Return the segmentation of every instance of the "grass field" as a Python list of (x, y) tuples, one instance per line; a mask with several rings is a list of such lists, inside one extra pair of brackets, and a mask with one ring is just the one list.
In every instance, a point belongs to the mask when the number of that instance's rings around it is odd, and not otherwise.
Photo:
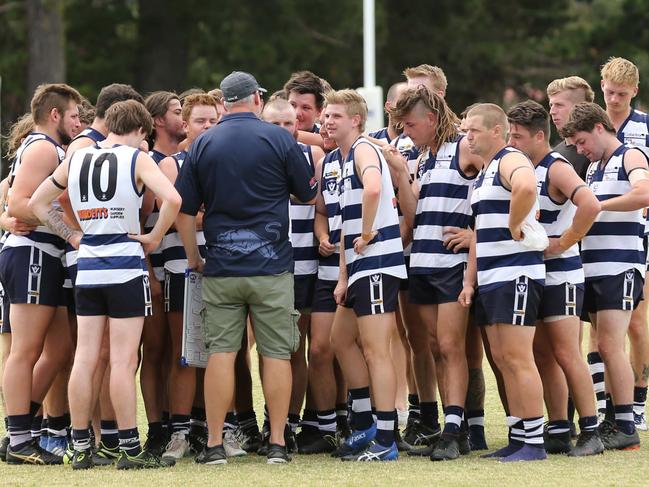
[[(266, 465), (265, 458), (255, 455), (231, 460), (227, 466), (199, 466), (188, 457), (171, 469), (124, 472), (118, 471), (111, 467), (97, 468), (90, 471), (73, 472), (69, 466), (36, 467), (32, 466), (15, 466), (0, 463), (0, 486), (25, 485), (86, 485), (99, 486), (103, 485), (142, 486), (185, 485), (324, 486), (343, 486), (352, 485), (375, 486), (389, 485), (414, 486), (425, 485), (453, 486), (476, 485), (481, 487), (496, 486), (544, 486), (553, 484), (571, 487), (579, 485), (605, 486), (646, 485), (649, 477), (649, 433), (641, 432), (642, 449), (634, 452), (608, 452), (597, 457), (575, 459), (564, 456), (554, 456), (545, 461), (514, 464), (501, 464), (493, 460), (479, 459), (477, 452), (453, 462), (432, 462), (426, 458), (410, 458), (404, 455), (397, 461), (380, 464), (348, 464), (324, 455), (308, 456), (294, 455), (291, 464), (276, 466)], [(499, 403), (493, 375), (485, 361), (485, 375), (487, 386), (485, 429), (490, 449), (501, 447), (507, 442), (503, 411)], [(262, 411), (262, 399), (259, 381), (255, 380), (254, 388), (257, 414)], [(141, 435), (146, 433), (146, 419), (141, 401), (138, 410)]]

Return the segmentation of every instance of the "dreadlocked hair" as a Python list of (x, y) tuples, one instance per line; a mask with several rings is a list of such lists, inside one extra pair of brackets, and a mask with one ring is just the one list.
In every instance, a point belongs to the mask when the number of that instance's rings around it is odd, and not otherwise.
[(437, 125), (435, 131), (435, 140), (433, 146), (428, 147), (433, 154), (437, 153), (443, 143), (455, 140), (459, 134), (459, 128), (460, 120), (456, 115), (448, 106), (443, 98), (435, 93), (430, 92), (425, 86), (406, 90), (399, 97), (395, 105), (389, 108), (389, 113), (393, 121), (400, 125), (403, 124), (404, 118), (420, 105), (424, 110), (429, 111), (436, 115), (437, 119)]

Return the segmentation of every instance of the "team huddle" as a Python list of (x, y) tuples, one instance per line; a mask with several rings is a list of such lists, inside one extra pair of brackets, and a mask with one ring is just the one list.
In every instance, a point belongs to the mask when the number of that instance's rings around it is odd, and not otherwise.
[[(644, 412), (649, 378), (649, 329), (644, 291), (649, 227), (649, 115), (630, 107), (639, 85), (638, 68), (625, 58), (610, 58), (601, 71), (605, 109), (594, 103), (594, 91), (577, 75), (554, 80), (546, 87), (550, 110), (529, 99), (506, 110), (493, 103), (474, 103), (457, 116), (444, 101), (448, 82), (441, 68), (425, 64), (404, 70), (406, 81), (394, 84), (386, 95), (387, 128), (366, 135), (367, 103), (354, 89), (336, 90), (310, 71), (297, 72), (264, 103), (264, 90), (248, 72), (232, 72), (210, 93), (196, 88), (179, 95), (161, 90), (144, 98), (129, 85), (113, 84), (102, 88), (94, 107), (68, 84), (41, 84), (33, 95), (30, 111), (13, 126), (10, 138), (12, 169), (2, 185), (1, 326), (5, 427), (0, 457), (9, 464), (71, 464), (74, 470), (114, 464), (119, 469), (170, 467), (189, 454), (200, 464), (226, 464), (229, 458), (257, 453), (273, 464), (290, 462), (292, 454), (328, 453), (345, 461), (396, 461), (400, 452), (440, 462), (488, 448), (485, 432), (483, 354), (494, 372), (509, 434), (507, 446), (481, 455), (504, 462), (542, 460), (549, 454), (584, 456), (640, 448), (639, 430), (648, 430)], [(185, 366), (181, 361), (186, 269), (203, 273), (204, 338), (209, 360), (206, 369)], [(265, 405), (261, 430), (253, 407), (250, 351), (258, 352)], [(136, 419), (136, 373), (138, 368), (148, 427), (146, 443), (141, 444)], [(551, 121), (562, 139), (554, 148), (550, 145)], [(588, 330), (588, 357), (582, 357), (582, 330)]]

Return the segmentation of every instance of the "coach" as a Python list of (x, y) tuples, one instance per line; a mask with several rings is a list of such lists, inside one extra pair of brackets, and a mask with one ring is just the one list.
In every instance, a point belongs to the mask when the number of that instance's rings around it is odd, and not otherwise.
[[(283, 436), (291, 390), (290, 354), (299, 346), (298, 313), (294, 311), (292, 249), (288, 236), (289, 228), (288, 201), (291, 194), (303, 202), (314, 203), (317, 189), (313, 173), (295, 141), (286, 130), (260, 120), (263, 90), (251, 74), (233, 71), (220, 85), (224, 97), (226, 113), (219, 123), (194, 141), (175, 185), (184, 200), (176, 223), (187, 254), (189, 267), (203, 272), (203, 297), (205, 304), (205, 340), (210, 356), (205, 376), (205, 399), (209, 432), (208, 447), (196, 460), (200, 463), (217, 464), (226, 462), (222, 441), (223, 422), (234, 393), (234, 361), (241, 344), (248, 314), (252, 317), (259, 352), (263, 358), (263, 386), (270, 417), (271, 431), (268, 463), (288, 462)], [(203, 228), (206, 240), (206, 262), (202, 261), (197, 248), (195, 218), (198, 211), (204, 211)]]

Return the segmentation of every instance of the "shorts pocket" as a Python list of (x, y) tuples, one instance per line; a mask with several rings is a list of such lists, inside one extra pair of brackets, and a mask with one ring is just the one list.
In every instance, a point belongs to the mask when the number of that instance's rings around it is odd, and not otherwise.
[(292, 329), (291, 332), (291, 337), (292, 341), (291, 344), (291, 352), (293, 353), (297, 351), (299, 347), (300, 341), (300, 334), (298, 324), (300, 317), (300, 313), (296, 310), (291, 310), (290, 321)]

